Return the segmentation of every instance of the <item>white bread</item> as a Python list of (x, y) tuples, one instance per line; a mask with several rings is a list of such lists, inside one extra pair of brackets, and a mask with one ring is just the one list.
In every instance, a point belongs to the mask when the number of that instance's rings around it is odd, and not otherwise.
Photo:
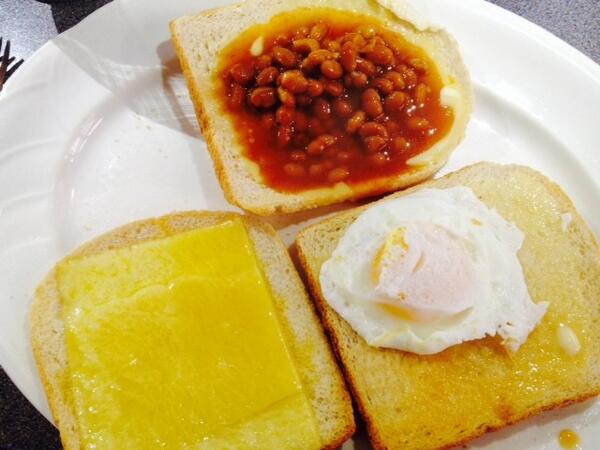
[[(499, 429), (543, 411), (583, 400), (600, 392), (600, 251), (597, 241), (568, 198), (559, 187), (540, 174), (526, 167), (480, 163), (389, 197), (401, 196), (425, 187), (444, 188), (460, 185), (469, 187), (489, 208), (494, 208), (507, 220), (515, 224), (525, 235), (525, 241), (518, 254), (530, 294), (534, 301), (550, 301), (548, 312), (517, 353), (509, 355), (495, 338), (487, 338), (454, 346), (436, 355), (421, 356), (394, 350), (371, 347), (329, 306), (321, 295), (319, 277), (321, 265), (331, 254), (344, 231), (367, 206), (347, 211), (302, 231), (296, 242), (300, 262), (305, 272), (323, 321), (341, 361), (358, 406), (367, 424), (371, 441), (376, 449), (419, 449), (444, 448), (463, 443), (488, 431)], [(574, 329), (581, 343), (581, 351), (570, 357), (558, 344), (557, 331), (561, 321)]]
[[(243, 3), (206, 11), (194, 16), (186, 16), (172, 21), (170, 25), (172, 40), (188, 85), (190, 95), (220, 183), (229, 202), (260, 215), (298, 211), (395, 190), (415, 184), (431, 176), (444, 165), (450, 153), (462, 140), (472, 107), (472, 92), (468, 73), (459, 53), (455, 40), (444, 30), (432, 27), (403, 1), (329, 0), (250, 0)], [(233, 126), (222, 110), (221, 100), (216, 96), (214, 75), (218, 67), (219, 53), (244, 30), (257, 23), (267, 23), (275, 14), (303, 7), (317, 7), (359, 12), (380, 19), (390, 29), (402, 35), (411, 43), (426, 50), (436, 64), (444, 84), (451, 84), (460, 96), (455, 105), (455, 121), (447, 136), (427, 151), (415, 157), (410, 170), (398, 176), (380, 178), (355, 185), (350, 189), (344, 182), (328, 188), (320, 188), (297, 193), (285, 193), (274, 190), (262, 182), (255, 164), (244, 157)]]
[[(353, 433), (355, 428), (350, 398), (323, 331), (302, 283), (290, 260), (287, 252), (272, 227), (255, 218), (241, 216), (250, 236), (262, 269), (270, 285), (282, 328), (300, 378), (314, 411), (320, 437), (326, 448), (334, 448), (340, 445)], [(63, 388), (68, 364), (61, 318), (61, 302), (58, 293), (54, 269), (39, 286), (30, 313), (31, 338), (34, 355), (56, 425), (59, 429), (64, 448), (68, 450), (80, 449), (80, 443), (76, 420)], [(240, 215), (224, 212), (185, 212), (132, 223), (101, 236), (77, 249), (71, 256), (87, 256), (149, 240), (165, 237), (189, 230), (214, 225)]]

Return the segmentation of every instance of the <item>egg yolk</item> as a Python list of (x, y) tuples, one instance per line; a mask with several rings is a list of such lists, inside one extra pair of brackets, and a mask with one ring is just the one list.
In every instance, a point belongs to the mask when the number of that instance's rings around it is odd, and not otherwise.
[(476, 293), (476, 276), (474, 263), (464, 242), (444, 227), (432, 224), (422, 223), (398, 228), (390, 234), (374, 258), (372, 269), (373, 284), (383, 310), (400, 318), (423, 322), (428, 322), (455, 315), (474, 306), (474, 300)]

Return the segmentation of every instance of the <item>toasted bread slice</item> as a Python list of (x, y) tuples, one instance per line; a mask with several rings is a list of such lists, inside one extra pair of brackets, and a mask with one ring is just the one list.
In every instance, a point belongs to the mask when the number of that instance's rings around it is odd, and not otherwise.
[[(241, 217), (252, 242), (262, 270), (270, 286), (281, 326), (301, 381), (314, 412), (321, 441), (325, 448), (333, 448), (341, 444), (353, 433), (355, 428), (350, 397), (316, 315), (302, 283), (290, 260), (285, 248), (272, 228), (258, 219), (222, 212), (185, 212), (154, 219), (135, 222), (110, 232), (82, 246), (73, 253), (71, 257), (91, 256), (108, 250), (130, 246), (144, 241), (161, 238), (194, 229), (212, 226), (236, 217)], [(55, 268), (38, 287), (30, 314), (32, 348), (53, 416), (59, 429), (64, 447), (69, 450), (81, 448), (77, 422), (64, 389), (68, 364), (61, 312), (61, 301), (58, 290)]]
[[(518, 255), (532, 300), (551, 302), (546, 315), (517, 353), (510, 354), (492, 337), (456, 345), (434, 355), (421, 355), (369, 346), (327, 303), (320, 292), (319, 275), (321, 266), (329, 257), (346, 229), (367, 206), (350, 210), (304, 230), (296, 241), (301, 264), (305, 271), (321, 316), (343, 366), (358, 406), (368, 425), (368, 431), (374, 447), (380, 449), (421, 449), (444, 448), (468, 441), (488, 431), (496, 430), (543, 411), (583, 400), (600, 392), (600, 302), (600, 251), (596, 239), (561, 189), (542, 175), (526, 167), (480, 163), (386, 198), (393, 198), (424, 188), (446, 188), (460, 185), (469, 187), (488, 207), (496, 209), (506, 220), (515, 224), (526, 236)], [(559, 327), (563, 322), (575, 332), (582, 349), (572, 357), (559, 343)]]
[[(462, 140), (472, 107), (472, 94), (469, 76), (454, 39), (444, 30), (430, 26), (404, 1), (330, 0), (250, 0), (243, 3), (206, 11), (194, 16), (182, 17), (171, 22), (170, 27), (173, 43), (189, 88), (190, 95), (220, 183), (229, 202), (260, 215), (297, 211), (392, 191), (415, 184), (431, 176), (444, 165), (450, 153)], [(224, 112), (216, 87), (215, 73), (218, 69), (220, 52), (243, 31), (258, 23), (266, 23), (278, 13), (313, 7), (352, 11), (379, 19), (391, 30), (400, 34), (413, 44), (425, 50), (435, 63), (444, 84), (453, 88), (454, 123), (448, 134), (432, 147), (409, 161), (410, 168), (402, 174), (374, 179), (350, 186), (339, 182), (335, 186), (290, 193), (277, 191), (263, 183), (255, 163), (246, 158), (231, 121)]]

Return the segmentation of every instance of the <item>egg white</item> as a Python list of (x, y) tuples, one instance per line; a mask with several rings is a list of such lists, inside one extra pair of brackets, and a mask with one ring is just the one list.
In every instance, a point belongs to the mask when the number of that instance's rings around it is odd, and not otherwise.
[[(330, 258), (323, 264), (320, 274), (321, 291), (325, 299), (370, 345), (393, 348), (421, 354), (433, 354), (462, 342), (499, 334), (506, 347), (512, 351), (518, 350), (546, 312), (547, 303), (534, 303), (530, 298), (517, 254), (524, 240), (524, 235), (519, 229), (482, 203), (469, 188), (460, 186), (447, 189), (422, 189), (402, 197), (381, 202), (367, 209), (348, 227)], [(465, 294), (472, 296), (472, 307), (458, 313), (423, 321), (391, 315), (381, 308), (381, 292), (377, 292), (372, 274), (377, 255), (393, 231), (424, 223), (438, 226), (465, 243), (474, 271), (470, 285)], [(432, 284), (448, 276), (432, 277)], [(436, 255), (433, 250), (423, 249), (431, 257)], [(440, 292), (440, 287), (433, 284), (432, 291)], [(451, 270), (440, 264), (439, 271)]]

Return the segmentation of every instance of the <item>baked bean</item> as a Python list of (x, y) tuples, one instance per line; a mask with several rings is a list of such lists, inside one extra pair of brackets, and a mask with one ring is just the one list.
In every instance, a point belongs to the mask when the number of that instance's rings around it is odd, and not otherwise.
[(357, 58), (356, 62), (357, 66), (356, 65), (357, 70), (365, 74), (369, 78), (374, 76), (376, 72), (376, 68), (374, 64), (370, 61), (366, 60), (362, 58)]
[(252, 65), (240, 63), (236, 63), (230, 68), (230, 73), (235, 82), (243, 86), (249, 84), (253, 80), (254, 76), (254, 69)]
[(388, 137), (388, 132), (385, 126), (381, 124), (375, 122), (369, 121), (371, 122), (367, 122), (360, 126), (358, 132), (361, 137), (364, 138), (372, 136), (378, 136), (387, 139)]
[(277, 87), (277, 94), (280, 100), (283, 105), (291, 107), (295, 107), (295, 98), (293, 94), (287, 90), (281, 87)]
[(305, 161), (307, 156), (305, 152), (298, 150), (290, 153), (290, 158), (292, 161), (299, 162)]
[(305, 73), (308, 74), (314, 70), (316, 66), (308, 57), (305, 57), (301, 62), (299, 66), (300, 70), (301, 70)]
[(414, 57), (416, 58), (410, 58), (408, 62), (414, 69), (420, 73), (426, 73), (428, 68), (426, 62), (419, 58)]
[(356, 111), (348, 120), (346, 126), (346, 130), (349, 134), (353, 134), (357, 132), (361, 126), (365, 123), (366, 119), (366, 113), (363, 111)]
[(383, 107), (381, 103), (381, 99), (378, 93), (375, 89), (369, 88), (362, 93), (361, 100), (363, 101), (361, 102), (363, 110), (367, 113), (367, 115), (373, 118), (378, 116), (383, 113)]
[(328, 101), (322, 98), (316, 98), (313, 103), (313, 112), (316, 118), (323, 120), (328, 119), (331, 114), (331, 106)]
[(320, 68), (321, 71), (324, 76), (329, 79), (339, 79), (343, 74), (343, 69), (341, 65), (337, 61), (333, 60), (326, 60), (321, 63)]
[(388, 79), (380, 77), (376, 78), (372, 81), (372, 86), (378, 90), (380, 92), (385, 95), (392, 93), (394, 89), (394, 85), (392, 81)]
[(288, 126), (280, 126), (277, 131), (276, 137), (277, 141), (277, 145), (280, 147), (286, 147), (291, 141), (293, 136), (293, 130)]
[(352, 87), (353, 83), (352, 82), (352, 78), (350, 74), (348, 73), (346, 73), (343, 78), (343, 81), (344, 87), (348, 88)]
[(391, 64), (394, 58), (393, 52), (387, 47), (384, 45), (378, 44), (374, 46), (372, 50), (367, 52), (366, 55), (367, 59), (377, 65), (387, 65)]
[(286, 68), (291, 68), (295, 67), (297, 63), (296, 59), (296, 55), (290, 50), (284, 47), (280, 46), (275, 46), (272, 50), (272, 58), (276, 61), (281, 65)]
[(337, 152), (336, 157), (337, 160), (341, 162), (346, 162), (351, 159), (352, 155), (350, 152), (342, 150), (342, 151)]
[(313, 117), (309, 119), (308, 126), (308, 130), (309, 134), (313, 137), (317, 137), (325, 133), (327, 131), (326, 130), (322, 122), (318, 118), (314, 117)]
[(362, 25), (358, 27), (357, 32), (366, 39), (368, 39), (374, 37), (376, 33), (376, 31), (374, 27), (370, 25)]
[(392, 114), (396, 113), (401, 110), (407, 101), (408, 97), (404, 92), (396, 91), (387, 96), (384, 102), (384, 109), (388, 114)]
[(302, 69), (310, 71), (319, 66), (325, 61), (334, 59), (334, 55), (331, 51), (324, 49), (319, 49), (311, 52), (305, 59), (302, 64)]
[(368, 153), (375, 153), (381, 150), (387, 144), (387, 140), (380, 136), (367, 136), (364, 140), (365, 147)]
[(303, 132), (307, 130), (308, 126), (308, 118), (304, 112), (300, 111), (296, 111), (295, 114), (295, 130), (299, 132)]
[(325, 149), (329, 147), (335, 143), (336, 139), (333, 135), (323, 134), (312, 141), (308, 144), (307, 149), (307, 153), (310, 155), (319, 155), (323, 153)]
[(302, 26), (294, 31), (294, 34), (293, 34), (295, 38), (305, 38), (309, 36), (310, 30), (308, 27), (304, 26)]
[(383, 46), (387, 48), (387, 46), (384, 40), (378, 36), (374, 36), (367, 41), (364, 46), (360, 49), (361, 53), (370, 53), (374, 51), (377, 46)]
[(289, 176), (295, 177), (299, 177), (305, 175), (305, 169), (303, 165), (296, 163), (288, 163), (283, 166), (284, 173)]
[(341, 45), (338, 41), (334, 40), (330, 40), (332, 41), (328, 41), (326, 46), (325, 47), (325, 48), (333, 53), (339, 53), (341, 50)]
[(429, 122), (426, 118), (416, 117), (411, 117), (407, 119), (406, 124), (407, 127), (412, 130), (424, 130), (428, 128), (429, 126)]
[(404, 79), (406, 86), (410, 88), (416, 85), (418, 78), (416, 72), (412, 69), (405, 65), (396, 66), (396, 71), (400, 72)]
[(370, 154), (368, 157), (369, 162), (374, 166), (379, 167), (385, 165), (389, 160), (389, 159), (384, 153), (380, 152), (375, 152), (377, 153)]
[(266, 54), (261, 54), (263, 55), (258, 56), (255, 63), (255, 67), (257, 71), (260, 71), (272, 65), (272, 58), (270, 55)]
[(357, 52), (356, 48), (352, 42), (347, 42), (342, 46), (341, 55), (341, 63), (343, 67), (346, 71), (351, 72), (355, 70), (357, 65)]
[(406, 84), (402, 75), (398, 72), (394, 71), (390, 71), (383, 75), (383, 77), (389, 80), (393, 83), (395, 89), (397, 90), (401, 90), (405, 88)]
[(345, 118), (349, 117), (352, 113), (352, 107), (349, 101), (340, 98), (336, 98), (333, 102), (332, 106), (334, 112), (338, 117)]
[(292, 48), (296, 51), (307, 54), (320, 48), (319, 42), (317, 40), (309, 38), (305, 38), (301, 39), (293, 40)]
[(325, 91), (329, 94), (334, 97), (338, 97), (342, 95), (344, 91), (344, 88), (342, 82), (338, 81), (329, 81), (325, 86)]
[(368, 85), (368, 78), (366, 74), (362, 72), (355, 71), (350, 74), (352, 81), (353, 85), (357, 88), (363, 88)]
[(301, 93), (305, 92), (308, 87), (308, 81), (300, 70), (290, 70), (282, 73), (279, 79), (279, 82), (282, 87), (294, 94)]
[(394, 138), (393, 139), (390, 146), (392, 151), (397, 154), (401, 154), (405, 152), (410, 148), (410, 144), (409, 143), (405, 138), (401, 136), (398, 136)]
[(330, 170), (327, 176), (328, 181), (331, 182), (339, 182), (347, 178), (350, 174), (347, 168), (343, 167), (337, 167)]
[(238, 84), (233, 84), (231, 88), (229, 93), (228, 102), (230, 106), (239, 108), (244, 105), (245, 101), (246, 94), (246, 90)]
[(277, 46), (285, 46), (289, 44), (290, 40), (290, 36), (288, 33), (282, 32), (277, 35), (274, 39), (274, 44)]
[(325, 87), (323, 83), (319, 81), (313, 79), (309, 79), (308, 81), (307, 92), (311, 97), (317, 97), (321, 95), (324, 91)]
[(387, 134), (392, 136), (401, 133), (401, 127), (397, 122), (393, 120), (389, 120), (383, 124), (388, 132), (389, 133)]
[(321, 48), (318, 50), (313, 51), (315, 52), (310, 52), (308, 56), (309, 61), (316, 66), (320, 65), (322, 62), (327, 61), (334, 58), (334, 54), (328, 50)]
[(357, 33), (349, 33), (345, 35), (342, 37), (341, 42), (342, 45), (346, 43), (346, 42), (350, 42), (357, 48), (361, 48), (365, 43), (365, 39), (361, 34)]
[(317, 176), (322, 174), (325, 170), (325, 166), (324, 165), (319, 163), (315, 163), (310, 165), (308, 171), (309, 175), (313, 176)]
[(380, 36), (379, 36), (376, 35), (371, 38), (370, 38), (369, 42), (370, 42), (374, 45), (382, 45), (387, 47), (387, 44), (385, 40)]
[(415, 87), (414, 96), (414, 100), (418, 107), (420, 107), (424, 106), (424, 104), (430, 91), (430, 88), (426, 85), (422, 83), (420, 83)]
[(371, 42), (368, 42), (360, 48), (360, 53), (364, 54), (370, 52), (372, 52), (375, 46), (375, 44)]
[(276, 112), (275, 117), (278, 123), (285, 126), (290, 126), (294, 123), (296, 114), (295, 109), (288, 106), (280, 106)]
[(276, 80), (279, 75), (278, 69), (272, 66), (270, 66), (261, 70), (258, 74), (256, 78), (256, 82), (258, 86), (264, 86), (272, 83)]
[(312, 26), (310, 33), (310, 37), (315, 40), (320, 41), (326, 36), (328, 31), (328, 26), (324, 23), (320, 22)]
[(251, 104), (256, 107), (260, 107), (265, 108), (273, 106), (276, 102), (277, 98), (275, 89), (268, 87), (259, 87), (251, 90), (249, 99)]
[(304, 94), (300, 94), (296, 96), (296, 101), (297, 105), (303, 106), (307, 106), (311, 104), (313, 100), (313, 98), (308, 95)]
[(267, 129), (272, 129), (275, 123), (275, 115), (272, 113), (266, 113), (261, 116), (261, 125)]

